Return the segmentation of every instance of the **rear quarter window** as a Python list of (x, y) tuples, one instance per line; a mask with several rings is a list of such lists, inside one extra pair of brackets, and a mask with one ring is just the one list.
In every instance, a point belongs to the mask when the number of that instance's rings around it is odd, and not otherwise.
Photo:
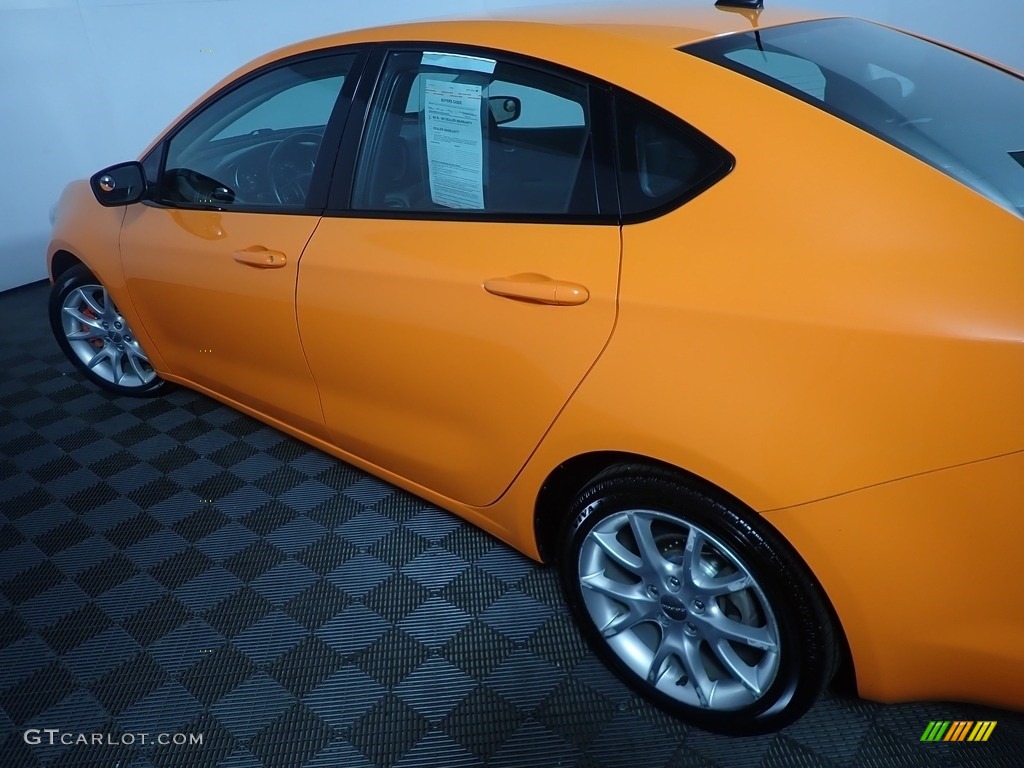
[(677, 118), (628, 93), (618, 92), (615, 96), (615, 121), (617, 137), (617, 167), (621, 216), (626, 223), (653, 218), (683, 204), (725, 176), (733, 168), (734, 160), (728, 152)]

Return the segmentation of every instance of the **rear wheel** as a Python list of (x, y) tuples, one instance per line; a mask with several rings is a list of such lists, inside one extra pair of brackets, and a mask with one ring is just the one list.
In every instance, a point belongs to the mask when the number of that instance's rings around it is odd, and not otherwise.
[(568, 602), (592, 647), (626, 683), (658, 706), (699, 727), (724, 733), (747, 734), (776, 730), (796, 720), (812, 705), (836, 670), (838, 652), (830, 610), (812, 576), (777, 533), (758, 516), (692, 486), (670, 472), (638, 465), (616, 467), (599, 475), (577, 498), (564, 540), (560, 568)]
[(148, 397), (160, 394), (170, 385), (157, 375), (126, 319), (122, 316), (104, 286), (82, 265), (78, 265), (61, 274), (51, 290), (49, 309), (50, 323), (59, 345), (75, 367), (94, 383), (107, 390), (123, 395)]

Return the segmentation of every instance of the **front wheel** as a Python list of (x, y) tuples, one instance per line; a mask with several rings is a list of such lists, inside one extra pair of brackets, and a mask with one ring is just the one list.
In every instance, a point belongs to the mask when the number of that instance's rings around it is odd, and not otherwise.
[(158, 376), (126, 320), (120, 313), (106, 289), (83, 265), (78, 265), (59, 275), (50, 292), (49, 317), (52, 329), (60, 347), (75, 367), (94, 383), (103, 388), (121, 395), (148, 397), (160, 394), (170, 385)]
[(761, 519), (692, 486), (668, 471), (635, 465), (612, 468), (598, 476), (575, 500), (559, 564), (567, 600), (592, 648), (632, 688), (658, 706), (685, 721), (708, 730), (739, 735), (774, 731), (798, 719), (813, 703), (836, 671), (838, 652), (831, 613), (811, 575), (777, 533)]

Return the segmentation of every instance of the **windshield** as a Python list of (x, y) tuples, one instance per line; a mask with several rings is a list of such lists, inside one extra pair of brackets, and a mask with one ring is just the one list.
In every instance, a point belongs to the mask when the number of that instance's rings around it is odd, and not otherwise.
[(1019, 215), (1024, 217), (1024, 79), (939, 45), (868, 22), (851, 19), (829, 19), (725, 36), (683, 47), (679, 50), (696, 55), (780, 89), (870, 132), (949, 175)]

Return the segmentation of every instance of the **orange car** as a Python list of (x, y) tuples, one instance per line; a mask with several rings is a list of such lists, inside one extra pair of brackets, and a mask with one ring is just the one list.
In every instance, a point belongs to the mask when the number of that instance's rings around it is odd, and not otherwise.
[(159, 137), (142, 156), (67, 187), (49, 250), (52, 325), (60, 344), (82, 375), (117, 394), (156, 395), (172, 382), (199, 390), (472, 521), (530, 556), (559, 563), (568, 603), (597, 653), (636, 690), (679, 717), (705, 728), (742, 734), (779, 728), (804, 713), (843, 663), (863, 695), (876, 700), (961, 699), (1011, 707), (1024, 705), (1024, 616), (1019, 559), (1024, 462), (1024, 83), (1018, 74), (951, 48), (865, 21), (763, 10), (755, 2), (535, 12), (531, 16), (393, 26), (320, 38), (267, 55), (217, 85)]

